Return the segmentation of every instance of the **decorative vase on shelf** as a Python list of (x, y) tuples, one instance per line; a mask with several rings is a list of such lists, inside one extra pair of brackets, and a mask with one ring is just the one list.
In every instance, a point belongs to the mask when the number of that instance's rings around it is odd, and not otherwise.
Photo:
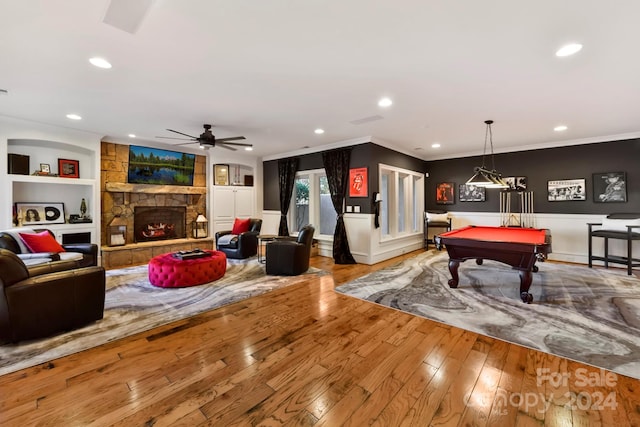
[(87, 207), (86, 202), (84, 198), (82, 198), (80, 208), (80, 214), (82, 218), (84, 218), (86, 217)]

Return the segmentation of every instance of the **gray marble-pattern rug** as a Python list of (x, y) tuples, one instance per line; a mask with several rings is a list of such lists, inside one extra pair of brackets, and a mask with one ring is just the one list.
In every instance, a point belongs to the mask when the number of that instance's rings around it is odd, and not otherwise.
[(453, 326), (609, 370), (621, 374), (640, 379), (640, 280), (621, 270), (589, 269), (588, 267), (553, 263), (539, 263), (539, 272), (535, 273), (530, 291), (534, 299), (531, 304), (522, 303), (519, 293), (519, 273), (504, 264), (487, 260), (479, 267), (472, 259), (460, 264), (459, 270), (460, 280), (458, 288), (450, 289), (447, 283), (450, 277), (447, 252), (436, 252), (432, 250), (388, 268), (378, 271), (337, 287), (337, 292), (376, 303)]
[(148, 270), (146, 265), (106, 271), (106, 291), (104, 319), (82, 328), (43, 339), (14, 343), (0, 343), (0, 376), (9, 373), (94, 347), (162, 325), (277, 289), (295, 284), (308, 278), (309, 274), (323, 275), (329, 273), (312, 267), (302, 276), (266, 276), (263, 264), (257, 263), (257, 256), (246, 260), (228, 260), (226, 275), (220, 279), (204, 285), (182, 288), (161, 289), (150, 284), (148, 278)]

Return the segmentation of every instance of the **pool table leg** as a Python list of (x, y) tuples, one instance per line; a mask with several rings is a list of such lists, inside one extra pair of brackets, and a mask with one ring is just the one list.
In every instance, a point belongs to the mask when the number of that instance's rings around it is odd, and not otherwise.
[(533, 300), (533, 296), (528, 292), (531, 285), (533, 276), (531, 270), (519, 270), (520, 282), (520, 293), (522, 301), (526, 303), (531, 303)]
[(448, 285), (452, 288), (457, 288), (459, 282), (458, 269), (460, 262), (459, 260), (450, 259), (448, 265), (449, 270), (452, 277), (453, 278), (448, 281)]

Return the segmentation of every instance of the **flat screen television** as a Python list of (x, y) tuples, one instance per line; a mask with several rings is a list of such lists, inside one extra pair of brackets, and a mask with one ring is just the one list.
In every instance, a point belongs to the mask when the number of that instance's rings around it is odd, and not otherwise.
[(193, 186), (194, 173), (195, 154), (191, 154), (161, 149), (140, 146), (130, 145), (129, 152), (128, 183)]

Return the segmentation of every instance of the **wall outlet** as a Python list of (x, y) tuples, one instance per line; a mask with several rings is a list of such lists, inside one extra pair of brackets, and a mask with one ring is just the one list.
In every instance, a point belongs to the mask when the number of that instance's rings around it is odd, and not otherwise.
[(358, 205), (356, 205), (352, 208), (354, 208), (354, 212), (356, 213), (360, 213), (360, 206)]
[(352, 213), (352, 206), (348, 205), (346, 207), (346, 212), (350, 213), (351, 211)]

